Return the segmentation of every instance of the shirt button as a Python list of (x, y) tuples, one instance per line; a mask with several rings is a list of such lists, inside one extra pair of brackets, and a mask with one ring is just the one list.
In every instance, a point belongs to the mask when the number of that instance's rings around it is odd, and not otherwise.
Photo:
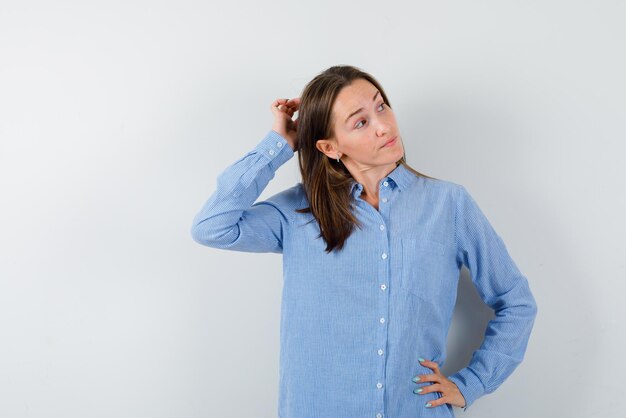
[(382, 202), (387, 202), (387, 198), (382, 198)]
[(381, 413), (377, 413), (376, 418), (382, 418), (382, 414)]
[(387, 285), (383, 284), (379, 287), (383, 290), (387, 289), (386, 288), (386, 286)]
[(378, 389), (382, 388), (383, 384), (382, 386), (382, 383), (378, 382), (376, 386), (378, 387), (376, 388), (380, 388)]
[(379, 355), (382, 355), (383, 354), (383, 350), (381, 349), (379, 349), (378, 352)]
[(388, 186), (388, 182), (386, 180), (383, 184), (385, 187)]
[(385, 322), (385, 318), (383, 317), (380, 318), (380, 323), (384, 323)]
[(281, 142), (277, 142), (276, 145), (278, 148), (281, 148), (283, 144)]
[(272, 149), (273, 150), (269, 150), (269, 154), (272, 155), (274, 155), (275, 151)]
[(387, 254), (385, 253), (383, 253), (382, 256), (383, 259), (386, 259), (387, 258)]

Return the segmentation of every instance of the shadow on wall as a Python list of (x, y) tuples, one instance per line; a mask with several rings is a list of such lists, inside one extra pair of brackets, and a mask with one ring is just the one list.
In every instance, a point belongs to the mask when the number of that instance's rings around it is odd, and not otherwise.
[(447, 344), (447, 354), (445, 363), (442, 369), (442, 373), (448, 376), (467, 366), (471, 359), (473, 352), (477, 350), (482, 343), (488, 322), (495, 317), (494, 311), (482, 301), (471, 279), (471, 274), (464, 265), (460, 274), (457, 297)]

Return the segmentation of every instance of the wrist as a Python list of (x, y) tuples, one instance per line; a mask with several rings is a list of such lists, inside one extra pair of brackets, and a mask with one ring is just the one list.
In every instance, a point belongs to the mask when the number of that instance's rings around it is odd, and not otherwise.
[(273, 125), (272, 130), (284, 138), (287, 138), (286, 133), (284, 130), (279, 127), (274, 126)]

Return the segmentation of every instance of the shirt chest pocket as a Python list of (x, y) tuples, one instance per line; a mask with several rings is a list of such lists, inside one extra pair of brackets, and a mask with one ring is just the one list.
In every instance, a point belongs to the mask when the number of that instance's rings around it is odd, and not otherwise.
[(402, 289), (422, 299), (434, 304), (438, 304), (448, 299), (451, 295), (452, 291), (450, 282), (446, 276), (446, 263), (448, 262), (444, 245), (436, 241), (410, 238), (403, 238), (401, 241), (401, 252), (402, 260), (400, 285)]

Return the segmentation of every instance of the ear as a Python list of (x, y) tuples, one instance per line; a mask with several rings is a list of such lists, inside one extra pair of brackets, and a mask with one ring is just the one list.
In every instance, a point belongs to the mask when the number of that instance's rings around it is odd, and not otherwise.
[(332, 159), (336, 159), (339, 152), (338, 151), (335, 140), (329, 139), (320, 139), (316, 141), (316, 148), (327, 156)]

